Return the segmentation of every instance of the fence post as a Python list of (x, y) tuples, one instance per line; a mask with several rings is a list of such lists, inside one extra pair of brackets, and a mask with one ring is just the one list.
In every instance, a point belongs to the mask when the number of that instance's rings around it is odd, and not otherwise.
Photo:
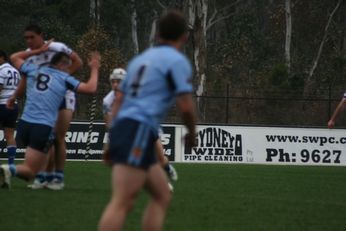
[(331, 119), (331, 99), (332, 95), (331, 90), (331, 84), (329, 84), (329, 88), (328, 103), (328, 116), (327, 121), (328, 121), (330, 117)]
[(225, 106), (226, 110), (226, 124), (228, 124), (229, 112), (229, 96), (230, 98), (229, 91), (229, 85), (227, 82), (226, 88), (227, 86), (226, 93), (226, 108)]

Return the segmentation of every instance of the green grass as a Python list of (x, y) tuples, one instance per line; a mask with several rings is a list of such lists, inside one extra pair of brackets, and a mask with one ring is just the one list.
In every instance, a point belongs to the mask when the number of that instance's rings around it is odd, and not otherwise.
[[(228, 231), (232, 230), (243, 231), (257, 231), (302, 230), (307, 231), (346, 230), (346, 167), (340, 167), (267, 166), (263, 165), (228, 165), (206, 164), (175, 164), (180, 178), (176, 184), (172, 203), (165, 224), (165, 230), (178, 231), (204, 230), (209, 231)], [(66, 187), (64, 191), (56, 192), (45, 190), (33, 191), (26, 188), (26, 183), (13, 178), (11, 190), (0, 190), (0, 230), (21, 231), (54, 231), (97, 230), (97, 224), (104, 207), (110, 196), (110, 169), (105, 167), (100, 162), (68, 162), (66, 168)], [(136, 206), (126, 223), (125, 230), (139, 231), (141, 213), (149, 197), (143, 192), (138, 199)]]

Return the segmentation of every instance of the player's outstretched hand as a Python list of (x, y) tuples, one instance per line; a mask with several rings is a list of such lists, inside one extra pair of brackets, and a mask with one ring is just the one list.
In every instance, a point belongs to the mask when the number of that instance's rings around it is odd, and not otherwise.
[(335, 124), (336, 123), (332, 120), (329, 120), (328, 123), (328, 128), (332, 129), (333, 127), (334, 129)]
[(195, 147), (197, 145), (196, 138), (196, 134), (194, 133), (187, 133), (184, 138), (185, 140), (185, 144), (189, 146), (190, 147)]
[(90, 53), (89, 56), (88, 64), (91, 69), (98, 69), (100, 68), (101, 56), (99, 52), (98, 51), (94, 51)]
[(55, 40), (53, 38), (49, 40), (45, 43), (38, 49), (40, 49), (40, 53), (42, 53), (48, 51), (49, 49), (50, 44)]

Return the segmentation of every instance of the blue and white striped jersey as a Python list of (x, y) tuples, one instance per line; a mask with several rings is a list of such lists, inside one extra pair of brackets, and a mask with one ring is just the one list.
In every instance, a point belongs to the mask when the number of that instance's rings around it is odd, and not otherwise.
[(16, 69), (8, 63), (3, 63), (5, 64), (0, 65), (0, 84), (2, 88), (0, 92), (0, 104), (6, 104), (7, 101), (14, 93), (20, 80), (20, 75), (17, 69)]

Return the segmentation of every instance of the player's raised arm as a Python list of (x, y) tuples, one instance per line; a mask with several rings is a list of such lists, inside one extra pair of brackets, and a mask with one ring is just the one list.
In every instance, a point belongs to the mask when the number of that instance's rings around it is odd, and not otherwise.
[(344, 97), (339, 103), (334, 111), (333, 115), (332, 116), (328, 122), (328, 128), (334, 128), (335, 124), (335, 122), (337, 119), (340, 113), (346, 106), (346, 98)]
[(77, 90), (78, 93), (93, 94), (95, 94), (97, 89), (99, 74), (100, 63), (101, 57), (99, 53), (100, 52), (93, 52), (90, 54), (90, 58), (88, 64), (90, 68), (90, 75), (89, 80), (85, 83), (80, 83)]
[(82, 67), (83, 63), (82, 60), (76, 52), (72, 52), (70, 56), (72, 63), (68, 70), (69, 73), (71, 74), (75, 73), (78, 69)]
[(15, 67), (15, 68), (19, 69), (28, 57), (39, 54), (48, 50), (49, 46), (49, 45), (52, 41), (51, 39), (50, 41), (44, 44), (44, 45), (37, 49), (20, 51), (13, 54), (10, 57), (12, 63)]

